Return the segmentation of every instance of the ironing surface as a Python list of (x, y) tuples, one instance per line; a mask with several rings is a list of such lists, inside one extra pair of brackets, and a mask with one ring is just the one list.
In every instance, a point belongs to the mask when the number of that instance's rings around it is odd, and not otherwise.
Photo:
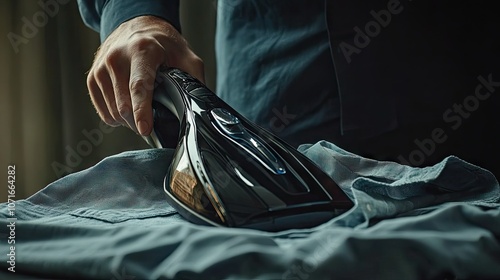
[[(302, 145), (300, 150), (326, 171), (356, 201), (356, 206), (348, 212), (318, 227), (272, 233), (248, 229), (226, 228), (196, 225), (185, 221), (173, 208), (166, 204), (162, 181), (173, 155), (173, 149), (155, 149), (127, 152), (109, 157), (89, 169), (66, 176), (25, 200), (16, 202), (16, 253), (19, 257), (15, 276), (39, 278), (100, 279), (352, 279), (442, 279), (448, 277), (462, 279), (500, 279), (500, 199), (500, 186), (490, 172), (467, 163), (456, 157), (449, 157), (435, 166), (419, 169), (388, 162), (379, 162), (358, 157), (327, 142), (319, 142), (313, 145)], [(0, 261), (2, 268), (1, 279), (7, 279), (14, 274), (6, 274), (6, 254), (2, 254)], [(1, 227), (2, 239), (6, 240), (9, 228)], [(2, 211), (1, 216), (2, 223), (6, 224), (8, 216)], [(3, 252), (7, 242), (2, 242)]]

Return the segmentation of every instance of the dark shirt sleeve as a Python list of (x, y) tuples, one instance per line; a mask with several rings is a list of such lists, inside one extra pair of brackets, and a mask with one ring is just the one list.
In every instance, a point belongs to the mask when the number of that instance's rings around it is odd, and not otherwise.
[(110, 33), (122, 23), (137, 16), (148, 15), (156, 16), (164, 19), (170, 23), (180, 32), (179, 7), (179, 0), (78, 0), (79, 10), (84, 23), (95, 31), (99, 32), (100, 36), (101, 42), (105, 40)]

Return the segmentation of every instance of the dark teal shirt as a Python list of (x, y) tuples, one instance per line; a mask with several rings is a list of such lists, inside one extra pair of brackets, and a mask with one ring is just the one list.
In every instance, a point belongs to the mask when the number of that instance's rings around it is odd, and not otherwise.
[(238, 111), (267, 129), (277, 134), (294, 145), (326, 139), (333, 140), (334, 136), (340, 133), (339, 121), (340, 109), (334, 69), (331, 57), (325, 15), (325, 0), (302, 1), (304, 0), (249, 1), (219, 0), (216, 41), (217, 73), (217, 93)]

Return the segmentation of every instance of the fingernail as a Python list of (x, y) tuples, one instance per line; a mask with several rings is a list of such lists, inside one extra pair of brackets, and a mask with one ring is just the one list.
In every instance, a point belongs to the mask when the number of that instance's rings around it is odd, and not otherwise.
[(148, 123), (146, 121), (142, 120), (141, 119), (138, 123), (137, 127), (139, 131), (140, 134), (144, 135), (148, 131), (149, 127)]

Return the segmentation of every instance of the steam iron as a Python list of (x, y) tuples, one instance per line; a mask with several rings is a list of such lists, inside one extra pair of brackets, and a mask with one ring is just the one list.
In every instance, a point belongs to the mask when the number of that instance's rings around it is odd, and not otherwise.
[(185, 218), (193, 223), (216, 226), (250, 228), (267, 231), (279, 231), (288, 229), (313, 227), (341, 214), (352, 207), (353, 203), (335, 182), (306, 157), (284, 141), (245, 118), (218, 97), (202, 83), (187, 73), (175, 68), (159, 70), (153, 98), (154, 124), (153, 133), (144, 139), (154, 148), (175, 148), (175, 155), (164, 181), (164, 189), (167, 195), (166, 200)]

